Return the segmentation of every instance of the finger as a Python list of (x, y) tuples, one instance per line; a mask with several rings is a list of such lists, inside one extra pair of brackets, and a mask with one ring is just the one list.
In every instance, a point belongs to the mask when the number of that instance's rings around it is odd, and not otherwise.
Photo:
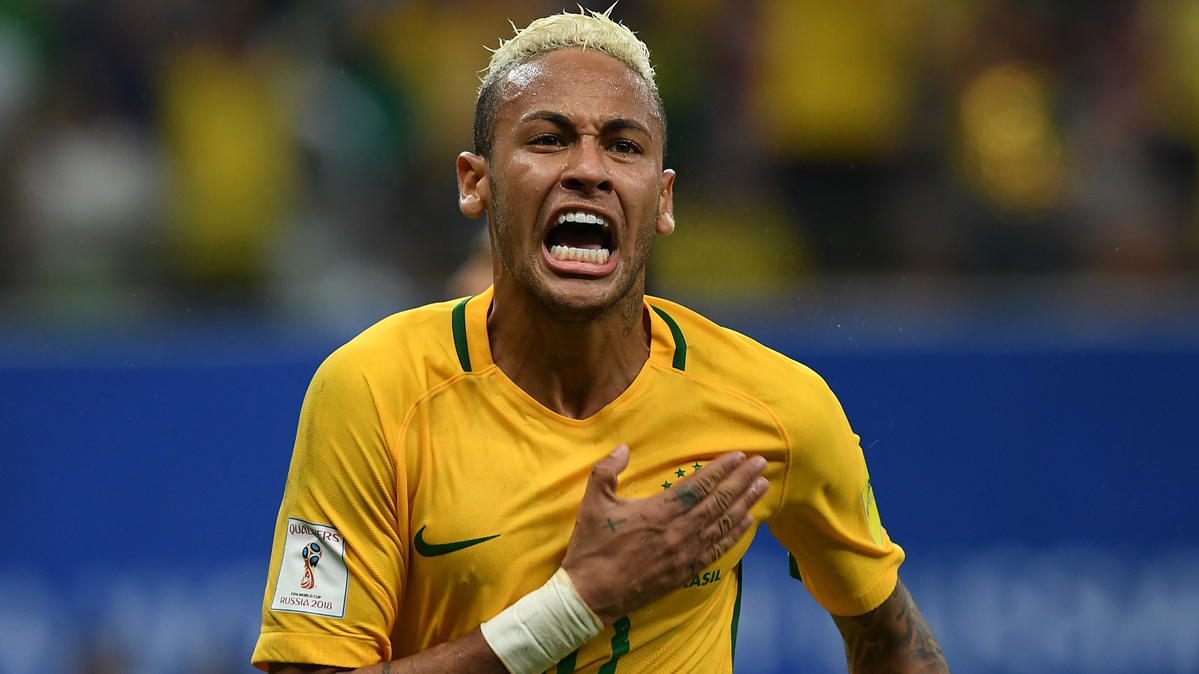
[(757, 477), (751, 484), (749, 489), (735, 500), (731, 506), (700, 532), (700, 540), (711, 542), (718, 542), (732, 535), (736, 528), (747, 515), (752, 506), (764, 495), (770, 485), (764, 477)]
[(708, 523), (724, 514), (736, 500), (752, 490), (767, 463), (763, 457), (753, 457), (738, 466), (711, 491), (699, 504), (692, 508), (688, 514), (695, 522), (696, 528), (701, 528)]
[(697, 560), (696, 567), (701, 570), (717, 562), (726, 553), (742, 539), (755, 522), (755, 518), (750, 515), (746, 514), (737, 521), (727, 534), (709, 544)]
[(618, 446), (606, 457), (593, 465), (584, 496), (585, 501), (591, 494), (613, 496), (618, 486), (618, 475), (625, 470), (629, 462), (630, 453), (628, 445), (623, 444)]
[(675, 484), (672, 488), (663, 493), (660, 497), (674, 502), (679, 511), (689, 510), (715, 489), (722, 480), (747, 460), (743, 452), (732, 452), (720, 456), (691, 475)]

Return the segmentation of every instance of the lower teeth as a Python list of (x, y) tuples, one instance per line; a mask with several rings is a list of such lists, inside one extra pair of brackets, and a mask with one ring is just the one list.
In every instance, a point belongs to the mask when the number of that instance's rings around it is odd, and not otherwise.
[(550, 247), (550, 254), (558, 261), (567, 261), (582, 262), (600, 265), (605, 264), (611, 255), (607, 249), (583, 249), (558, 245)]

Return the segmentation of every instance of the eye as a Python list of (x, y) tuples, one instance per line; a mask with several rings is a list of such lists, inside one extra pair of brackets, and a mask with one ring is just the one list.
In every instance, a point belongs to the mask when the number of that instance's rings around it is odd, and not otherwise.
[(610, 150), (621, 154), (641, 154), (641, 148), (633, 141), (626, 139), (617, 139), (609, 147)]
[(532, 146), (553, 147), (557, 147), (563, 145), (561, 138), (553, 134), (541, 134), (530, 139), (527, 144)]

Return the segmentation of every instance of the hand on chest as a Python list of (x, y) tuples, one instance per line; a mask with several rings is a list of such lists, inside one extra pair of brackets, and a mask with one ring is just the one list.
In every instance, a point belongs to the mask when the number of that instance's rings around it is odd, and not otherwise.
[[(409, 589), (427, 583), (448, 592), (477, 593), (483, 588), (519, 597), (541, 585), (559, 566), (567, 547), (592, 465), (623, 443), (631, 447), (630, 465), (620, 476), (620, 498), (645, 498), (662, 492), (725, 452), (737, 450), (765, 455), (774, 462), (781, 462), (784, 449), (773, 426), (749, 421), (736, 411), (674, 406), (671, 413), (612, 414), (604, 423), (562, 421), (536, 414), (516, 416), (489, 409), (434, 429), (423, 451), (416, 483), (408, 485), (412, 500), (409, 535), (410, 539)], [(735, 561), (722, 560), (684, 586), (692, 593), (725, 580)], [(739, 560), (748, 539), (725, 557)]]

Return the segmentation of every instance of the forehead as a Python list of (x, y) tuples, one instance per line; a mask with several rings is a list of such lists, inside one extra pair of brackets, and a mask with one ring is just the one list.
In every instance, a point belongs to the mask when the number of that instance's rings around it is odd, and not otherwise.
[(543, 110), (560, 113), (579, 122), (619, 118), (634, 119), (655, 130), (661, 127), (654, 96), (648, 84), (631, 68), (617, 59), (595, 49), (566, 48), (554, 51), (534, 58), (512, 69), (503, 82), (499, 118), (514, 123), (530, 112)]

